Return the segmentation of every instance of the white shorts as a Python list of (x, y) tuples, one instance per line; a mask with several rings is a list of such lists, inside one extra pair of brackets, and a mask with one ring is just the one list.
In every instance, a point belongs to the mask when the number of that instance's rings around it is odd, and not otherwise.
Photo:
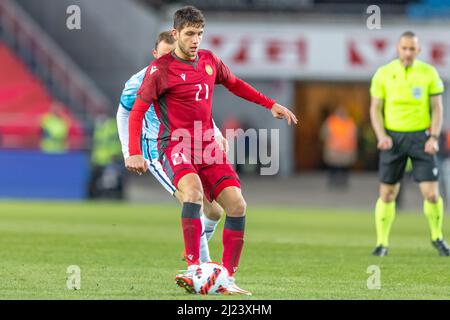
[(151, 161), (147, 159), (146, 160), (149, 170), (152, 174), (167, 191), (172, 195), (174, 195), (176, 190), (175, 186), (173, 185), (163, 169), (160, 162), (158, 160), (154, 159)]
[[(164, 171), (161, 164), (157, 158), (155, 157), (155, 153), (149, 145), (148, 140), (142, 138), (143, 144), (142, 152), (143, 150), (143, 156), (147, 163), (149, 170), (152, 174), (159, 182), (171, 195), (175, 195), (176, 188), (171, 181)], [(153, 152), (153, 157), (152, 155)]]

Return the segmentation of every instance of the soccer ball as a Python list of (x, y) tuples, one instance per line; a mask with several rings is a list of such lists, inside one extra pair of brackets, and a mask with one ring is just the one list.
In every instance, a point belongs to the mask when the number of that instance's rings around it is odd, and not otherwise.
[(195, 292), (202, 295), (210, 294), (211, 295), (215, 295), (223, 293), (228, 287), (230, 283), (228, 271), (221, 265), (217, 263), (213, 262), (209, 262), (200, 264), (195, 271), (193, 277), (193, 284)]

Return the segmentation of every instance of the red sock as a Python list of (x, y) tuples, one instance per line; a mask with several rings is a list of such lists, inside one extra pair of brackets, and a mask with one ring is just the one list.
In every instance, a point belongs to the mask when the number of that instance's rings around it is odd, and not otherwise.
[(183, 232), (185, 251), (185, 257), (189, 267), (191, 264), (200, 264), (199, 260), (200, 250), (200, 239), (202, 230), (202, 226), (200, 218), (200, 211), (201, 205), (193, 203), (184, 203), (182, 211), (182, 220), (181, 218)]
[(244, 243), (245, 216), (241, 217), (228, 217), (227, 215), (226, 219), (223, 234), (223, 244), (224, 248), (222, 260), (222, 263), (228, 271), (231, 277), (237, 270), (243, 247)]

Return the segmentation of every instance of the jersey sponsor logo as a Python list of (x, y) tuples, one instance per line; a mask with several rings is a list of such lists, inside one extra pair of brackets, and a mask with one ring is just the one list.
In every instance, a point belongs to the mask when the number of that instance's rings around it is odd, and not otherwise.
[(213, 70), (211, 66), (208, 64), (205, 66), (205, 72), (206, 70), (207, 74), (211, 76), (213, 74)]
[(183, 79), (184, 82), (186, 78), (186, 75), (184, 73), (179, 76)]
[(438, 168), (435, 167), (435, 169), (434, 167), (432, 171), (434, 176), (437, 176), (438, 174)]
[(414, 98), (419, 99), (422, 97), (422, 91), (423, 91), (421, 87), (415, 87), (412, 89), (412, 93), (414, 97)]
[(156, 66), (152, 66), (150, 72), (150, 74), (152, 74), (156, 71), (158, 70)]

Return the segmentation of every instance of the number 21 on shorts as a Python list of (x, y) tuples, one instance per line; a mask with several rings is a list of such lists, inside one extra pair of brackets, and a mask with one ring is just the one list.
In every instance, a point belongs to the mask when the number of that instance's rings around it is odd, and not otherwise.
[(184, 154), (180, 152), (174, 154), (172, 154), (171, 157), (172, 162), (174, 166), (184, 163), (186, 163), (188, 162)]

